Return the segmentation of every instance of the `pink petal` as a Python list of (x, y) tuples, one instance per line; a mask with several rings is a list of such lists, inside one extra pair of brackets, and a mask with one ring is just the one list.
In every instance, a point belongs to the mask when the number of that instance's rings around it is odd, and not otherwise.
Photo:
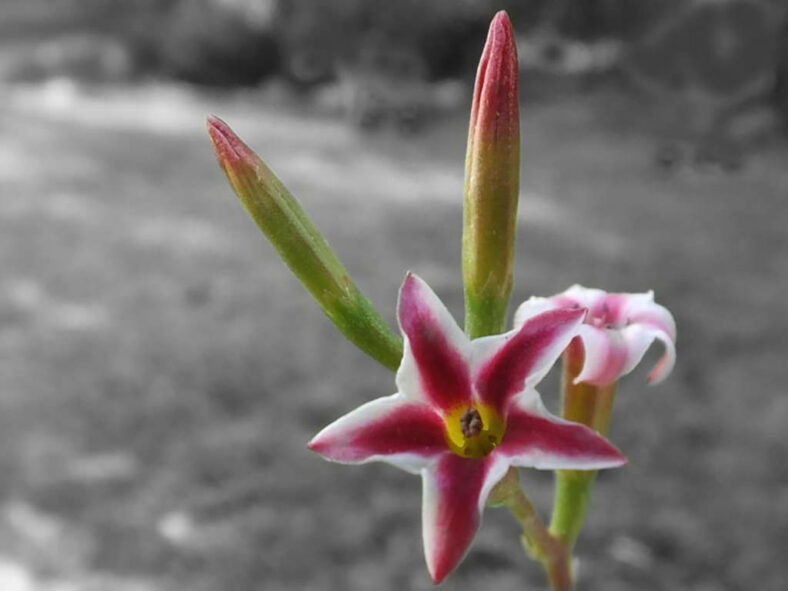
[(617, 381), (625, 372), (629, 357), (627, 343), (620, 330), (600, 328), (585, 325), (580, 328), (579, 337), (582, 341), (584, 354), (584, 361), (582, 371), (575, 379), (575, 383), (585, 382), (596, 385), (606, 385)]
[(423, 472), (423, 503), (422, 512), (424, 548), (428, 569), (434, 581), (438, 584), (456, 567), (465, 555), (480, 524), (482, 512), (491, 488), (503, 477), (508, 469), (508, 463), (500, 456), (493, 454), (481, 459), (468, 459), (449, 453)]
[(526, 385), (535, 386), (545, 375), (576, 334), (586, 312), (584, 309), (565, 309), (547, 311), (526, 321), (520, 328), (505, 334), (476, 340), (472, 343), (479, 358), (475, 384), (481, 400), (495, 408), (503, 417), (510, 398), (523, 390)]
[(581, 285), (575, 284), (562, 293), (554, 296), (550, 298), (555, 304), (561, 307), (582, 307), (587, 308), (591, 311), (598, 309), (605, 301), (609, 294), (603, 290), (592, 288), (587, 288)]
[(654, 293), (650, 291), (642, 294), (619, 294), (622, 299), (621, 314), (621, 322), (627, 325), (622, 331), (622, 335), (627, 344), (627, 360), (623, 374), (629, 373), (642, 359), (646, 351), (654, 340), (660, 340), (665, 348), (665, 353), (655, 366), (648, 377), (648, 382), (654, 384), (662, 381), (669, 375), (675, 364), (676, 354), (675, 350), (676, 330), (675, 320), (670, 312), (664, 307), (654, 302)]
[(596, 318), (605, 324), (620, 325), (626, 323), (626, 314), (625, 310), (627, 302), (628, 294), (617, 294), (608, 294), (603, 298), (597, 302), (593, 309), (589, 309), (589, 318)]
[(409, 273), (401, 289), (398, 310), (399, 323), (405, 339), (403, 360), (397, 374), (398, 390), (410, 398), (427, 401), (442, 410), (448, 411), (462, 404), (468, 404), (471, 399), (471, 392), (468, 363), (470, 342), (442, 303), (426, 283), (417, 276)]
[(534, 296), (532, 296), (518, 307), (514, 316), (514, 327), (518, 328), (528, 320), (544, 312), (562, 307), (573, 307), (572, 305), (564, 306), (556, 304), (552, 299)]
[(675, 321), (671, 313), (664, 307), (654, 301), (653, 291), (642, 294), (623, 294), (627, 298), (623, 308), (623, 313), (630, 324), (639, 324), (651, 327), (662, 331), (672, 341), (676, 341), (676, 328)]
[(492, 455), (500, 454), (506, 457), (511, 465), (544, 469), (594, 470), (621, 466), (627, 463), (626, 458), (612, 445), (605, 439), (586, 426), (561, 419), (550, 414), (544, 407), (538, 394), (535, 390), (530, 389), (516, 398), (510, 409), (507, 421), (507, 429), (502, 442), (495, 450)]
[(654, 340), (658, 340), (662, 342), (665, 348), (665, 353), (652, 370), (647, 378), (648, 384), (655, 384), (664, 380), (671, 372), (675, 364), (676, 354), (674, 340), (665, 331), (640, 324), (634, 324), (627, 327), (622, 331), (622, 335), (627, 344), (627, 352), (628, 358), (623, 374), (629, 373), (638, 365)]
[(585, 382), (596, 385), (606, 385), (617, 381), (620, 377), (629, 373), (638, 365), (654, 340), (660, 340), (665, 348), (665, 354), (655, 366), (648, 378), (649, 383), (654, 384), (664, 380), (671, 372), (675, 363), (676, 355), (673, 339), (664, 330), (636, 322), (620, 330), (598, 328), (586, 325), (581, 327), (579, 336), (582, 340), (585, 354), (585, 359), (582, 371), (575, 379), (575, 383)]
[(634, 369), (654, 340), (659, 340), (665, 345), (665, 353), (648, 377), (649, 384), (660, 382), (668, 376), (675, 363), (675, 350), (676, 328), (674, 319), (668, 310), (654, 301), (653, 292), (609, 294), (601, 290), (574, 285), (564, 292), (550, 298), (531, 298), (519, 307), (515, 316), (515, 326), (519, 326), (528, 319), (551, 307), (570, 308), (579, 306), (589, 308), (586, 324), (579, 329), (585, 352), (584, 368), (574, 382), (584, 382), (596, 385), (608, 385)]
[(558, 307), (583, 307), (588, 308), (588, 315), (586, 321), (590, 323), (599, 322), (604, 325), (611, 324), (623, 324), (626, 320), (626, 313), (625, 309), (632, 296), (641, 294), (628, 294), (608, 293), (600, 289), (588, 288), (575, 284), (564, 292), (550, 298)]
[(440, 415), (427, 405), (411, 402), (400, 393), (368, 402), (333, 422), (317, 434), (309, 444), (309, 448), (330, 460), (345, 463), (362, 463), (378, 460), (387, 462), (414, 473), (422, 469), (430, 459), (448, 451), (445, 435), (445, 425)]

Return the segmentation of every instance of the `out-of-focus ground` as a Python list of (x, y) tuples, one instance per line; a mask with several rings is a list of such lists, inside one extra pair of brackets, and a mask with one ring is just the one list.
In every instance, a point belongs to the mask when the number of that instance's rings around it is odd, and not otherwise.
[[(462, 169), (467, 115), (448, 116), (419, 135), (364, 135), (343, 123), (299, 108), (267, 107), (266, 95), (204, 95), (172, 85), (84, 90), (61, 84), (6, 88), (0, 121), (0, 587), (6, 591), (236, 589), (431, 589), (420, 546), (419, 480), (387, 466), (344, 467), (324, 462), (305, 448), (309, 438), (327, 422), (368, 399), (392, 392), (393, 376), (340, 339), (246, 216), (216, 165), (202, 122), (209, 112), (222, 116), (253, 146), (301, 199), (370, 298), (393, 324), (397, 287), (408, 268), (424, 277), (460, 319), (462, 312), (460, 257)], [(647, 389), (644, 367), (624, 380), (611, 437), (630, 458), (629, 466), (601, 476), (590, 521), (577, 546), (579, 589), (781, 590), (788, 575), (782, 554), (788, 545), (786, 308), (788, 180), (785, 146), (763, 147), (735, 174), (689, 169), (667, 174), (655, 167), (641, 104), (618, 95), (599, 94), (524, 105), (523, 187), (514, 301), (562, 290), (574, 282), (616, 290), (653, 290), (674, 313), (679, 327), (679, 364), (666, 384)], [(541, 572), (518, 548), (518, 530), (504, 510), (489, 510), (470, 554), (444, 588), (513, 590), (544, 587)], [(550, 506), (550, 475), (524, 470), (524, 485), (544, 511)], [(556, 409), (555, 378), (540, 388), (549, 407)]]

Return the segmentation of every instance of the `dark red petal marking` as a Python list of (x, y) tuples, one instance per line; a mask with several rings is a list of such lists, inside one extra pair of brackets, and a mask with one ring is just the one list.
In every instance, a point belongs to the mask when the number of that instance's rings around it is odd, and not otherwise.
[(495, 453), (513, 456), (534, 454), (579, 461), (577, 468), (582, 469), (583, 462), (608, 462), (619, 465), (626, 463), (626, 459), (612, 444), (589, 428), (577, 423), (554, 422), (544, 417), (529, 413), (517, 408), (512, 408), (507, 419), (507, 429), (502, 442), (496, 449)]
[[(579, 318), (586, 313), (585, 309), (562, 309), (545, 312), (528, 320), (513, 337), (509, 339), (493, 358), (489, 360), (479, 373), (476, 385), (478, 393), (484, 402), (494, 407), (505, 418), (505, 411), (512, 396), (522, 391), (526, 379), (555, 341), (565, 335), (567, 330), (574, 328)], [(561, 354), (558, 350), (556, 357)]]
[(439, 462), (434, 478), (436, 505), (432, 523), (424, 525), (433, 528), (433, 542), (428, 562), (432, 576), (436, 583), (441, 582), (459, 563), (466, 553), (479, 526), (480, 521), (479, 502), (486, 475), (493, 461), (489, 457), (482, 459), (468, 459), (452, 454), (446, 454)]
[(419, 404), (405, 404), (397, 407), (391, 412), (371, 422), (348, 429), (327, 430), (324, 434), (319, 434), (309, 445), (310, 449), (330, 459), (342, 462), (361, 462), (372, 456), (406, 453), (430, 457), (447, 450), (445, 435), (445, 425), (441, 417), (429, 407)]
[[(443, 306), (421, 280), (412, 275), (408, 275), (401, 289), (398, 313), (400, 326), (407, 339), (420, 376), (422, 386), (429, 401), (443, 410), (448, 411), (461, 404), (468, 404), (471, 399), (470, 381), (467, 360), (450, 342), (439, 317), (442, 310), (436, 306)], [(455, 322), (449, 316), (448, 312), (444, 312), (450, 322)]]

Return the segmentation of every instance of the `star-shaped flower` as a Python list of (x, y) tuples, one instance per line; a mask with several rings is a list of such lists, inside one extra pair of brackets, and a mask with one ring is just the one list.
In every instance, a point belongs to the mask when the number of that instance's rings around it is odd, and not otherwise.
[(546, 411), (534, 386), (541, 380), (578, 331), (586, 312), (581, 309), (560, 309), (536, 315), (506, 334), (469, 340), (428, 285), (414, 274), (408, 274), (399, 294), (398, 321), (405, 340), (404, 355), (396, 376), (397, 394), (370, 401), (332, 423), (315, 436), (308, 447), (330, 460), (346, 463), (384, 461), (423, 477), (423, 539), (427, 565), (432, 578), (439, 583), (453, 570), (466, 553), (479, 526), (482, 511), (491, 489), (506, 473), (511, 465), (544, 469), (598, 469), (620, 466), (627, 462), (617, 449), (587, 427), (557, 418)]
[(574, 285), (564, 292), (548, 298), (533, 297), (522, 304), (515, 313), (515, 327), (548, 310), (586, 308), (588, 313), (576, 339), (569, 348), (569, 355), (584, 355), (582, 369), (575, 379), (575, 383), (584, 382), (600, 386), (611, 384), (634, 369), (655, 339), (661, 341), (665, 347), (665, 352), (648, 377), (649, 383), (657, 383), (665, 379), (674, 367), (676, 354), (675, 350), (676, 328), (674, 318), (668, 310), (654, 301), (653, 292), (639, 293), (608, 293), (602, 290)]

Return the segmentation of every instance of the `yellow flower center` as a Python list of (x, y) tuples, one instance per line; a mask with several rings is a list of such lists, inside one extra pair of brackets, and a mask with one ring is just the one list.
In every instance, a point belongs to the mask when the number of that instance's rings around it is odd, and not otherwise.
[(461, 405), (445, 416), (447, 442), (452, 452), (463, 457), (472, 458), (480, 458), (489, 454), (501, 441), (505, 432), (505, 426), (504, 422), (495, 410), (490, 406), (479, 404), (471, 407)]

